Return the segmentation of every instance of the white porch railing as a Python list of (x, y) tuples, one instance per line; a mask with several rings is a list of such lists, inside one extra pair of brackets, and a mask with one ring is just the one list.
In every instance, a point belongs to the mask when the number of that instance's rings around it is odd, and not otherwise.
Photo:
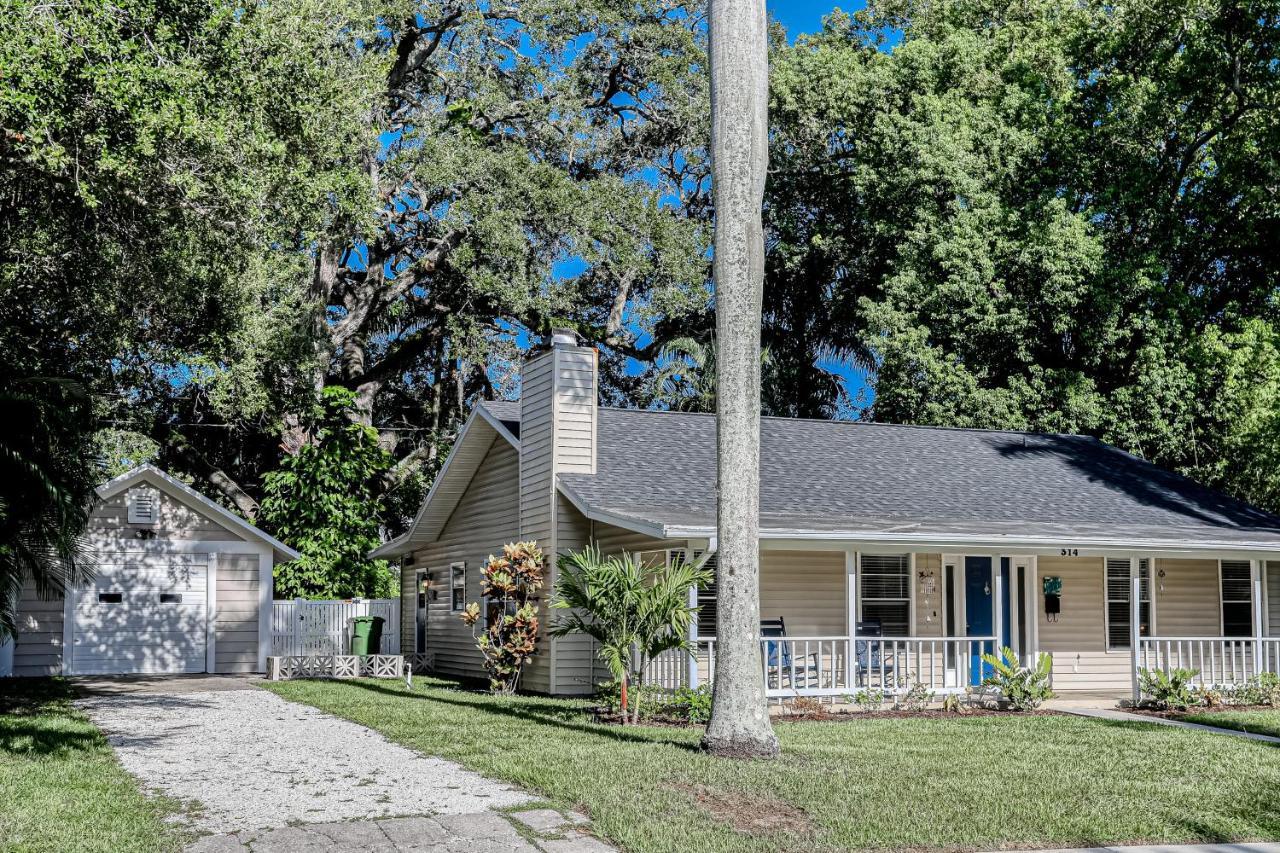
[(1261, 672), (1280, 673), (1280, 637), (1243, 638), (1167, 637), (1140, 638), (1136, 665), (1142, 669), (1168, 672), (1175, 669), (1188, 669), (1198, 671), (1191, 683), (1203, 687), (1221, 687), (1242, 684)]
[[(994, 653), (996, 637), (905, 637), (899, 638), (853, 637), (854, 655), (849, 654), (851, 638), (844, 636), (764, 637), (760, 638), (762, 675), (767, 698), (852, 696), (862, 690), (881, 691), (887, 695), (901, 694), (915, 684), (937, 694), (958, 693), (979, 685), (989, 668), (980, 660), (981, 653)], [(699, 636), (692, 655), (675, 649), (658, 656), (646, 669), (645, 683), (669, 689), (714, 682), (716, 639)]]
[(349, 619), (358, 616), (381, 616), (384, 620), (380, 654), (397, 656), (400, 652), (400, 599), (362, 599), (327, 601), (294, 600), (273, 601), (272, 614), (272, 656), (309, 656), (346, 655), (349, 650)]

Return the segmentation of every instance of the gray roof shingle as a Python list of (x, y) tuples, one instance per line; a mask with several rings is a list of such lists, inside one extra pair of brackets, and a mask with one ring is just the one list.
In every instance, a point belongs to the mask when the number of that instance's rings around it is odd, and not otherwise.
[[(1065, 540), (1078, 535), (1171, 542), (1280, 545), (1280, 518), (1088, 437), (828, 421), (763, 418), (761, 430), (761, 526), (767, 531), (875, 531), (885, 533), (974, 534), (1034, 536)], [(714, 527), (715, 515), (715, 419), (712, 415), (600, 408), (596, 475), (561, 474), (560, 485), (593, 510), (672, 528)], [(485, 404), (504, 421), (520, 418), (518, 404)]]

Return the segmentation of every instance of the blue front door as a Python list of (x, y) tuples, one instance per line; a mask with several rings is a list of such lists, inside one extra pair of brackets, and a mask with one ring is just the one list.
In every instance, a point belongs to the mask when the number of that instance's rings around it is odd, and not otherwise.
[[(965, 557), (965, 586), (966, 636), (992, 636), (994, 626), (992, 557)], [(970, 643), (970, 684), (979, 685), (990, 669), (980, 658), (981, 652), (991, 650), (982, 643)]]

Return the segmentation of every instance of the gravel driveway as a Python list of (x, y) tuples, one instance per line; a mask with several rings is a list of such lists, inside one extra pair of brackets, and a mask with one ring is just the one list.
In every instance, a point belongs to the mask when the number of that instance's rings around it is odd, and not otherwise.
[[(283, 699), (261, 689), (219, 691), (128, 692), (91, 695), (77, 703), (106, 734), (125, 768), (150, 788), (194, 805), (190, 820), (195, 830), (215, 834), (234, 833), (245, 844), (281, 832), (296, 832), (299, 825), (410, 815), (441, 816), (438, 825), (469, 826), (467, 815), (478, 816), (531, 801), (530, 795), (441, 759), (422, 756), (362, 726)], [(525, 843), (512, 831), (513, 842), (518, 847)]]

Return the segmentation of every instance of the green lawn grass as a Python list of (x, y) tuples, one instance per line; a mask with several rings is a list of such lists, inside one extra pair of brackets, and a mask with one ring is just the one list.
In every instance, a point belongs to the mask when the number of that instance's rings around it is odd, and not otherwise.
[[(268, 687), (285, 698), (307, 703), (371, 727), (421, 752), (447, 757), (488, 775), (521, 784), (560, 805), (587, 809), (599, 832), (631, 851), (828, 850), (859, 848), (989, 848), (1003, 845), (1086, 846), (1105, 843), (1219, 841), (1280, 838), (1280, 749), (1271, 745), (1168, 727), (1058, 716), (897, 719), (777, 724), (784, 757), (772, 763), (712, 759), (696, 751), (699, 729), (623, 728), (591, 724), (580, 701), (530, 697), (501, 699), (459, 689), (448, 680), (416, 680), (412, 693), (395, 682), (281, 682)], [(794, 820), (782, 829), (732, 825), (770, 817), (789, 806), (802, 809), (809, 825), (806, 835)]]
[(143, 796), (134, 779), (121, 768), (101, 732), (71, 706), (72, 688), (61, 679), (7, 679), (0, 682), (0, 851), (135, 851), (148, 853), (181, 849), (184, 837), (163, 819), (175, 807), (172, 802)]
[(1280, 737), (1280, 710), (1250, 710), (1248, 711), (1219, 711), (1192, 713), (1179, 717), (1185, 721), (1224, 728)]

